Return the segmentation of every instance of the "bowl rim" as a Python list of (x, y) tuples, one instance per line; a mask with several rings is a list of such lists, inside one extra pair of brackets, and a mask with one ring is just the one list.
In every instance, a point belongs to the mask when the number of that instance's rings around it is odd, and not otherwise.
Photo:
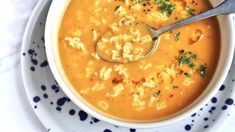
[[(71, 84), (69, 85), (64, 78), (66, 79), (65, 74), (61, 75), (62, 68), (57, 64), (61, 62), (58, 59), (58, 53), (57, 58), (53, 51), (59, 49), (53, 49), (57, 43), (57, 39), (58, 31), (60, 26), (60, 22), (64, 15), (66, 9), (71, 0), (60, 0), (56, 1), (53, 1), (49, 10), (46, 22), (45, 33), (45, 47), (49, 65), (53, 75), (64, 92), (77, 106), (91, 115), (103, 121), (119, 126), (134, 128), (147, 128), (158, 127), (173, 123), (177, 121), (181, 120), (189, 116), (197, 111), (205, 105), (209, 100), (211, 98), (216, 94), (219, 88), (222, 84), (226, 77), (232, 62), (234, 51), (234, 28), (232, 14), (223, 16), (228, 20), (227, 25), (229, 29), (227, 38), (230, 38), (228, 43), (227, 54), (225, 54), (225, 57), (222, 57), (222, 49), (220, 51), (220, 57), (216, 69), (215, 74), (219, 74), (216, 80), (214, 76), (213, 76), (205, 90), (201, 93), (202, 94), (190, 104), (178, 112), (169, 116), (165, 120), (164, 118), (159, 121), (153, 122), (133, 122), (120, 120), (113, 118), (110, 116), (105, 116), (105, 114), (99, 112), (92, 108), (79, 98), (76, 93), (74, 93), (72, 89)], [(218, 73), (219, 66), (223, 66), (220, 69), (220, 73)], [(220, 34), (223, 29), (220, 27)], [(213, 84), (210, 83), (215, 80)], [(203, 95), (208, 97), (202, 97)], [(221, 49), (222, 45), (221, 43)], [(192, 108), (187, 108), (190, 107)]]

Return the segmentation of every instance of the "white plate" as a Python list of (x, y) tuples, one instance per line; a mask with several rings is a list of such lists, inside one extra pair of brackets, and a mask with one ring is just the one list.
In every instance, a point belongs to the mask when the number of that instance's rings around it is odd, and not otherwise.
[(129, 132), (160, 132), (181, 131), (207, 131), (209, 130), (214, 131), (222, 124), (229, 114), (230, 106), (234, 104), (233, 100), (235, 93), (233, 89), (235, 85), (235, 60), (234, 58), (233, 63), (225, 82), (218, 92), (215, 97), (212, 98), (210, 102), (196, 113), (189, 117), (181, 121), (162, 127), (150, 129), (139, 129), (119, 127), (100, 121), (97, 119), (90, 116), (71, 102), (62, 91), (55, 80), (49, 68), (45, 52), (44, 39), (44, 33), (45, 21), (51, 1), (47, 0), (40, 0), (31, 17), (27, 26), (24, 38), (22, 50), (22, 74), (26, 92), (33, 109), (40, 120), (49, 131), (56, 132), (85, 132), (89, 131), (108, 132), (118, 132), (122, 131)]

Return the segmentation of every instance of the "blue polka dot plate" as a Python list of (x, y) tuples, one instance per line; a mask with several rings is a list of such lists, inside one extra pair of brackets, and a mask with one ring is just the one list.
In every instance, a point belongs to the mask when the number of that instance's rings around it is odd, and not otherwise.
[(186, 118), (185, 119), (169, 125), (161, 127), (148, 129), (144, 129), (126, 128), (112, 125), (95, 118), (89, 115), (74, 104), (70, 100), (62, 91), (51, 73), (46, 56), (44, 42), (44, 33), (46, 17), (51, 3), (51, 0), (41, 0), (37, 5), (28, 23), (25, 34), (23, 43), (21, 60), (23, 81), (29, 101), (36, 115), (49, 132), (89, 132), (87, 131), (95, 132), (171, 132), (172, 130), (181, 132), (186, 131), (200, 132), (207, 131), (215, 131), (224, 121), (229, 115), (230, 107), (235, 104), (233, 100), (235, 93), (233, 89), (235, 85), (235, 58), (231, 68), (225, 81), (215, 96), (202, 108), (197, 112)]

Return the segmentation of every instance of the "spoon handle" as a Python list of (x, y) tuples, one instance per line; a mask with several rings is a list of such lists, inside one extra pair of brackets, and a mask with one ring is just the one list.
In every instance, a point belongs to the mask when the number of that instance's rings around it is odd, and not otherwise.
[(202, 20), (210, 17), (218, 15), (231, 13), (235, 13), (235, 0), (225, 0), (225, 1), (221, 3), (221, 4), (214, 8), (199, 14), (188, 18), (173, 24), (159, 29), (154, 31), (155, 36), (159, 36), (162, 33), (179, 27), (192, 23), (196, 21)]

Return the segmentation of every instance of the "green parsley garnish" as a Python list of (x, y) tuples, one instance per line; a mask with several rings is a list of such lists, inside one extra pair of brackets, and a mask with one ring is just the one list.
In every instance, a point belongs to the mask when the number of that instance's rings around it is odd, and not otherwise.
[(116, 8), (114, 10), (115, 13), (120, 7), (120, 5), (116, 6)]
[(152, 41), (156, 41), (159, 37), (160, 36), (154, 36), (152, 39)]
[(160, 4), (160, 2), (161, 4), (163, 0), (156, 0), (156, 3)]
[(194, 65), (193, 60), (195, 59), (196, 55), (191, 52), (182, 51), (184, 52), (182, 53), (181, 54), (178, 60), (179, 65), (187, 64), (190, 68), (194, 68), (195, 67), (195, 63)]
[(133, 2), (139, 3), (145, 1), (143, 0), (130, 0)]
[(153, 95), (155, 97), (159, 96), (161, 92), (162, 91), (158, 90), (154, 92)]
[(191, 52), (188, 52), (191, 56), (193, 59), (199, 59), (197, 55)]
[(159, 8), (161, 13), (166, 13), (167, 16), (170, 16), (174, 10), (175, 8), (175, 4), (173, 4), (168, 0), (156, 0), (156, 3), (161, 5), (160, 6)]
[(195, 9), (192, 8), (188, 6), (187, 5), (186, 10), (187, 14), (190, 15), (194, 15)]
[(176, 32), (176, 34), (175, 32), (173, 36), (175, 41), (178, 41), (179, 40), (180, 32)]
[(206, 68), (207, 70), (207, 68), (205, 64), (201, 64), (199, 68), (199, 72), (200, 76), (204, 78), (207, 74)]
[(183, 74), (186, 75), (184, 76), (190, 78), (192, 76), (188, 73)]
[(166, 12), (167, 16), (170, 16), (175, 8), (175, 4), (170, 4), (167, 2), (168, 3), (164, 2), (162, 6), (160, 8), (161, 13), (162, 13)]

